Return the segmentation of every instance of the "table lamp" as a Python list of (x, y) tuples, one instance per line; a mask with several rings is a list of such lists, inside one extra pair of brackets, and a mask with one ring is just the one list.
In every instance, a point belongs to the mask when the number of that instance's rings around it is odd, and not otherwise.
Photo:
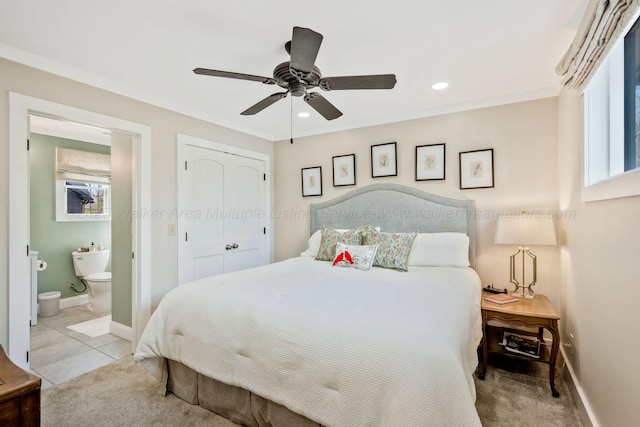
[[(539, 245), (556, 245), (557, 243), (554, 223), (552, 215), (529, 215), (523, 212), (519, 215), (513, 215), (499, 216), (496, 225), (495, 244), (504, 244), (518, 245), (517, 252), (510, 256), (510, 282), (516, 286), (513, 294), (520, 297), (533, 299), (535, 295), (533, 289), (537, 279), (537, 257), (531, 251), (528, 246)], [(532, 280), (525, 286), (525, 255), (531, 259), (532, 267)], [(516, 259), (521, 256), (522, 274), (522, 282), (516, 278)]]

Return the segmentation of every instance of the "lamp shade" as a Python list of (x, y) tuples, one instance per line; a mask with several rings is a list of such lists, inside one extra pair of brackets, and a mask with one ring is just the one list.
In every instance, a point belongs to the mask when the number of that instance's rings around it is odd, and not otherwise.
[(556, 245), (557, 243), (554, 223), (552, 215), (524, 215), (519, 215), (499, 216), (497, 221), (495, 239), (495, 244), (508, 244), (528, 246), (529, 245)]

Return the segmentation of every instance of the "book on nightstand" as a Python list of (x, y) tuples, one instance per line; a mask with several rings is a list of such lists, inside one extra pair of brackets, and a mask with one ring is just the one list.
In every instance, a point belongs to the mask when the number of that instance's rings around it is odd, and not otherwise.
[(500, 343), (507, 351), (535, 358), (540, 358), (540, 342), (537, 338), (513, 333), (505, 331), (503, 334), (502, 342)]
[(485, 295), (484, 298), (487, 301), (499, 304), (502, 304), (519, 301), (519, 297), (511, 295), (505, 294), (493, 294), (491, 295)]

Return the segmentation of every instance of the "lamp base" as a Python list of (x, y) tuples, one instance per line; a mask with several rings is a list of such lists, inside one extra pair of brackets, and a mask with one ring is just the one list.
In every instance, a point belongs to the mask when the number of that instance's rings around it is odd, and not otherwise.
[(526, 299), (535, 299), (535, 295), (532, 290), (527, 289), (527, 288), (518, 287), (510, 294), (513, 296)]
[[(534, 299), (535, 295), (532, 289), (536, 283), (537, 275), (537, 257), (526, 247), (518, 247), (518, 251), (510, 256), (510, 282), (516, 286), (516, 288), (512, 294), (512, 295), (527, 299)], [(525, 254), (531, 258), (532, 262), (532, 270), (533, 280), (526, 286), (524, 285), (525, 281)], [(522, 268), (522, 283), (519, 282), (516, 277), (516, 257), (521, 254)]]

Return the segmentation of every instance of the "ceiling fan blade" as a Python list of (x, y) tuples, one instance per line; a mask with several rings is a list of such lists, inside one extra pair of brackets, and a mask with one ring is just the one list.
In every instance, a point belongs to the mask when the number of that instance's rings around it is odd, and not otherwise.
[(342, 116), (343, 113), (340, 111), (338, 109), (319, 93), (313, 92), (315, 93), (310, 93), (304, 97), (304, 101), (308, 104), (319, 113), (327, 120), (332, 120)]
[(308, 28), (294, 27), (290, 51), (291, 57), (290, 68), (300, 73), (304, 76), (311, 73), (323, 39), (322, 35)]
[(318, 86), (325, 90), (346, 90), (369, 89), (392, 89), (397, 82), (395, 74), (384, 74), (382, 75), (347, 76), (337, 77), (332, 77), (322, 78), (319, 83)]
[(197, 68), (192, 71), (196, 74), (212, 76), (254, 81), (261, 82), (267, 84), (275, 84), (277, 81), (273, 78), (251, 75), (239, 73), (223, 71), (209, 69), (203, 68)]
[(280, 93), (275, 93), (265, 98), (241, 113), (241, 115), (254, 115), (261, 111), (270, 106), (279, 100), (284, 98), (287, 96), (287, 92)]

